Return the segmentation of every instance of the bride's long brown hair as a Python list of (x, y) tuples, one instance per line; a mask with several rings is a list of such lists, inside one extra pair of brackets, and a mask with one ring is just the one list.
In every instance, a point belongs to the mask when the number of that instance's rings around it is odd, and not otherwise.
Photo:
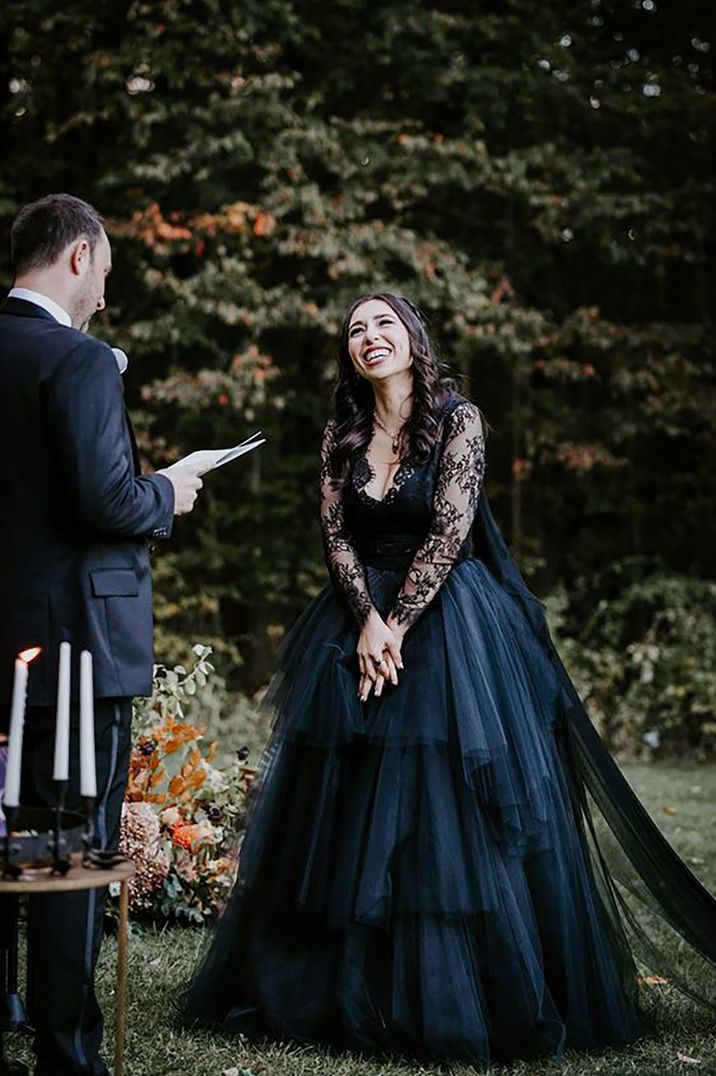
[(434, 353), (423, 315), (411, 301), (397, 293), (385, 291), (363, 295), (352, 304), (344, 317), (339, 339), (337, 376), (334, 393), (334, 407), (336, 440), (330, 459), (330, 472), (337, 487), (343, 486), (348, 479), (352, 455), (366, 449), (372, 437), (375, 399), (371, 383), (357, 373), (349, 353), (349, 329), (352, 316), (359, 306), (370, 300), (381, 300), (391, 307), (408, 332), (413, 372), (413, 403), (412, 412), (401, 437), (401, 452), (421, 463), (427, 461), (439, 436), (444, 405), (457, 391), (455, 381), (442, 370)]

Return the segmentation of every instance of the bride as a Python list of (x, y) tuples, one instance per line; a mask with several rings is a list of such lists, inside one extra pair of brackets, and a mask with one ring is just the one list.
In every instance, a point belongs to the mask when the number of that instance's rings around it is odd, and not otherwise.
[[(655, 829), (598, 739), (549, 639), (541, 607), (527, 589), (494, 524), (483, 490), (486, 433), (479, 411), (440, 373), (422, 317), (409, 300), (386, 291), (362, 297), (350, 307), (342, 328), (334, 415), (326, 426), (322, 447), (321, 518), (330, 583), (303, 613), (287, 638), (268, 700), (277, 716), (241, 852), (238, 881), (211, 946), (184, 999), (183, 1021), (343, 1047), (476, 1062), (562, 1054), (566, 1048), (591, 1050), (633, 1042), (650, 1030), (637, 996), (637, 976), (627, 933), (641, 934), (627, 892), (644, 892), (682, 939), (713, 961), (715, 904)], [(619, 845), (619, 878), (608, 872), (606, 833)]]

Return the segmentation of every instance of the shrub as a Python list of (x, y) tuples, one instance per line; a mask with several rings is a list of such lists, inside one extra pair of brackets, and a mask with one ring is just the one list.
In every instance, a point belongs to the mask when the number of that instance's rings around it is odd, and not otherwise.
[[(703, 758), (716, 749), (716, 583), (661, 571), (653, 572), (644, 562), (633, 560), (614, 566), (607, 575), (576, 584), (568, 602), (563, 589), (548, 602), (561, 654), (601, 734), (618, 753), (650, 755), (693, 752)], [(607, 594), (594, 602), (592, 595)]]

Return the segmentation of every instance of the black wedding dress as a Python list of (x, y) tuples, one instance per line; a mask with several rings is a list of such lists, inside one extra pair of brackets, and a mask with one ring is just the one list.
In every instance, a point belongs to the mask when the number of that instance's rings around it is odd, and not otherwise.
[[(322, 520), (331, 584), (309, 605), (289, 634), (268, 699), (277, 716), (240, 855), (238, 884), (219, 923), (211, 948), (184, 998), (182, 1020), (298, 1040), (436, 1059), (487, 1060), (562, 1054), (565, 1048), (596, 1049), (633, 1042), (648, 1030), (637, 999), (637, 978), (629, 941), (641, 933), (627, 895), (641, 889), (690, 943), (709, 957), (716, 955), (712, 900), (656, 831), (598, 740), (549, 640), (541, 607), (525, 586), (490, 515), (483, 492), (484, 444), (478, 409), (456, 396), (445, 409), (442, 436), (427, 464), (403, 461), (384, 500), (375, 500), (365, 489), (373, 474), (365, 457), (357, 458), (343, 493), (333, 491), (327, 463), (334, 433), (329, 422), (323, 447)], [(372, 605), (410, 626), (403, 645), (405, 668), (398, 686), (363, 704), (357, 697), (356, 643), (360, 625)], [(624, 855), (621, 885), (608, 872), (599, 826), (604, 815)]]

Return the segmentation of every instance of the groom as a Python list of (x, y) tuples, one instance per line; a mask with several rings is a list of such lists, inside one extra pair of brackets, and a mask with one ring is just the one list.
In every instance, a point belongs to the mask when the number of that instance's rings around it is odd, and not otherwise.
[[(169, 537), (174, 517), (191, 511), (202, 483), (195, 468), (179, 465), (143, 477), (124, 400), (119, 365), (111, 348), (85, 333), (94, 313), (104, 308), (105, 280), (111, 269), (111, 248), (100, 216), (90, 205), (66, 193), (47, 196), (21, 210), (10, 231), (15, 283), (0, 310), (0, 732), (7, 732), (14, 660), (18, 652), (33, 645), (43, 648), (30, 669), (24, 746), (21, 801), (50, 806), (55, 800), (52, 776), (58, 653), (62, 640), (72, 643), (73, 665), (72, 747), (67, 807), (80, 810), (77, 734), (78, 659), (82, 648), (93, 654), (98, 792), (94, 827), (103, 848), (116, 849), (129, 758), (132, 696), (152, 692), (152, 598), (148, 542)], [(92, 892), (31, 899), (28, 912), (27, 1000), (37, 1056), (35, 1076), (106, 1075), (108, 1069), (99, 1055), (103, 1019), (93, 991), (93, 974), (101, 935), (103, 899)], [(24, 1067), (0, 1061), (0, 1072), (22, 1072)]]

